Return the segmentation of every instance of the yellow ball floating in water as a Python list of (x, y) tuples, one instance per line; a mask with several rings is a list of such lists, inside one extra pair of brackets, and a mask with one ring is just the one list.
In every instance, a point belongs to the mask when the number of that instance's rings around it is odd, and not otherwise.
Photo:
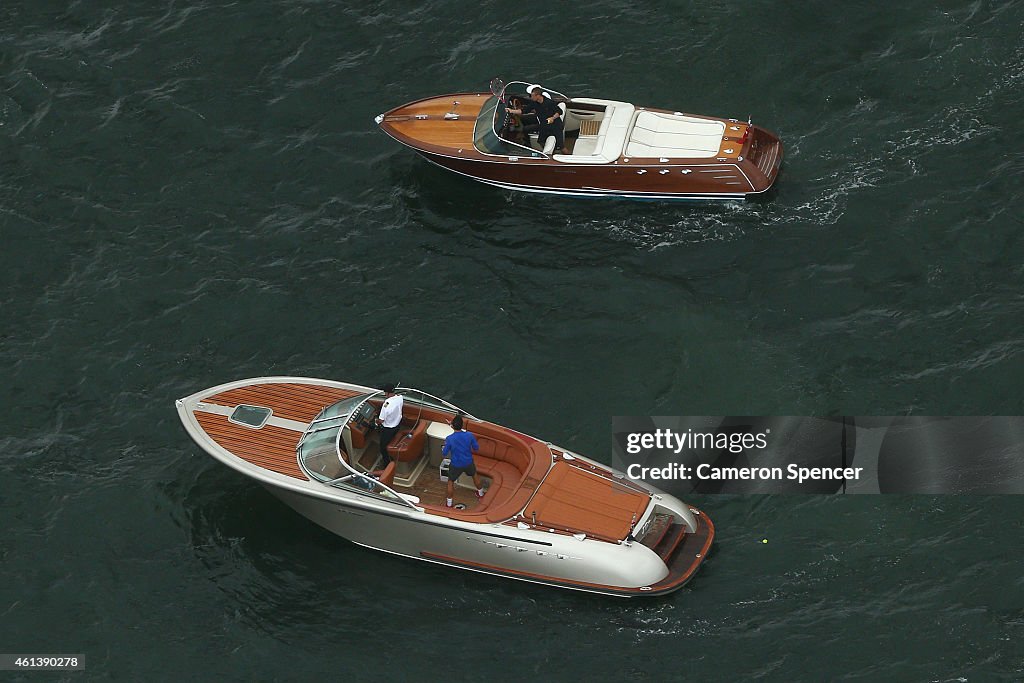
[(761, 544), (766, 544), (768, 543), (768, 539), (767, 538), (763, 538), (761, 542), (763, 543)]

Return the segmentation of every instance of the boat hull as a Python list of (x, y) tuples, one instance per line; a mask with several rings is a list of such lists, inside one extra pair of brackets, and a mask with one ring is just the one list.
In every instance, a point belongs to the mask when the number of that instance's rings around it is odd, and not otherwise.
[[(575, 167), (561, 168), (533, 166), (527, 169), (519, 166), (475, 160), (457, 159), (434, 153), (417, 150), (424, 159), (440, 167), (486, 184), (508, 190), (575, 197), (586, 197), (665, 201), (680, 200), (741, 200), (768, 190), (731, 191), (715, 181), (675, 182), (677, 178), (645, 180), (644, 175), (659, 176), (664, 167), (639, 165), (626, 172), (616, 168), (590, 167)], [(743, 178), (742, 172), (736, 165), (701, 167), (693, 165), (672, 168), (669, 172), (726, 175), (730, 181), (743, 182), (744, 186), (754, 187)]]
[[(697, 510), (658, 490), (632, 483), (600, 463), (510, 429), (469, 416), (480, 443), (477, 467), (490, 480), (484, 498), (477, 498), (473, 489), (454, 492), (465, 503), (449, 509), (433, 472), (413, 469), (404, 484), (386, 480), (406, 492), (385, 496), (351, 484), (331, 485), (336, 475), (317, 468), (336, 459), (342, 432), (336, 434), (328, 460), (322, 460), (323, 443), (302, 454), (302, 440), (327, 407), (341, 401), (369, 401), (376, 390), (356, 384), (299, 377), (265, 377), (222, 384), (176, 401), (177, 411), (188, 434), (213, 458), (257, 482), (297, 512), (335, 534), (363, 546), (419, 560), (541, 584), (624, 597), (636, 597), (672, 592), (686, 583), (702, 563), (715, 535), (711, 521)], [(433, 400), (419, 405), (407, 403), (403, 410), (435, 431), (431, 439), (441, 439), (452, 429), (448, 423), (458, 409)], [(440, 457), (440, 443), (421, 443), (421, 458)], [(672, 520), (672, 534), (652, 522)], [(364, 452), (375, 453), (376, 444), (366, 442)], [(356, 448), (349, 433), (345, 444)]]
[[(687, 119), (705, 121), (742, 132), (742, 139), (724, 137), (720, 154), (702, 158), (643, 157), (622, 154), (616, 159), (595, 157), (592, 164), (578, 156), (543, 156), (526, 149), (499, 154), (483, 152), (475, 146), (471, 118), (482, 110), (486, 93), (458, 93), (419, 100), (388, 111), (377, 118), (381, 130), (400, 143), (412, 149), (437, 166), (483, 183), (509, 190), (577, 197), (604, 197), (649, 200), (734, 200), (758, 196), (768, 191), (777, 179), (783, 159), (783, 145), (775, 134), (761, 127), (728, 119), (701, 117)], [(652, 108), (637, 108), (637, 112), (671, 118), (683, 114)], [(457, 101), (460, 105), (459, 120), (446, 120), (444, 114)]]
[(705, 557), (714, 537), (714, 528), (707, 516), (697, 513), (697, 531), (687, 535), (685, 544), (676, 553), (674, 570), (668, 572), (656, 554), (640, 543), (609, 545), (558, 534), (523, 533), (506, 525), (456, 525), (450, 520), (431, 519), (413, 512), (383, 511), (344, 505), (265, 484), (269, 492), (301, 515), (333, 533), (361, 546), (405, 557), (481, 573), (551, 586), (619, 597), (646, 597), (676, 591), (690, 580)]

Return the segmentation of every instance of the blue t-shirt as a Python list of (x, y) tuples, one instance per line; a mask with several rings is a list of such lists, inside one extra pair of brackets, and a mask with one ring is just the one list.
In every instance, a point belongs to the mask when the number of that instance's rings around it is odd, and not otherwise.
[(455, 468), (463, 468), (468, 466), (473, 463), (472, 452), (479, 450), (479, 445), (474, 435), (467, 431), (455, 431), (445, 439), (442, 451), (443, 456), (450, 455), (451, 461), (451, 466)]

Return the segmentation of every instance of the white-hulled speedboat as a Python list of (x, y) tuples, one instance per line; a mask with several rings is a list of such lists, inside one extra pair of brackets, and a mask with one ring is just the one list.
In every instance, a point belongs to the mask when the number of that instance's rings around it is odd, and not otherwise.
[[(418, 390), (399, 388), (404, 400), (402, 428), (388, 448), (393, 461), (383, 470), (375, 471), (379, 455), (378, 433), (373, 427), (384, 393), (369, 387), (335, 381), (292, 377), (272, 377), (237, 381), (204, 390), (175, 402), (181, 419), (192, 438), (216, 459), (257, 481), (298, 512), (331, 531), (358, 544), (396, 554), (465, 569), (555, 586), (626, 597), (663, 594), (684, 586), (704, 560), (714, 537), (714, 528), (707, 516), (669, 495), (626, 479), (621, 473), (568, 450), (475, 417), (442, 400)], [(457, 483), (454, 508), (445, 507), (445, 485), (440, 478), (441, 448), (452, 418), (460, 411), (481, 447), (474, 461), (488, 485), (484, 497)]]

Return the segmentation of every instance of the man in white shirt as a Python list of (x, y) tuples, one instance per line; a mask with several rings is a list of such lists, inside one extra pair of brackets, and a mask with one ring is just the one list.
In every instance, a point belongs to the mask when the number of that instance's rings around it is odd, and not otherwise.
[(380, 428), (380, 452), (383, 460), (381, 467), (385, 467), (392, 461), (388, 451), (388, 446), (400, 428), (404, 401), (402, 396), (395, 394), (396, 384), (387, 382), (382, 388), (385, 395), (385, 399), (376, 422)]

